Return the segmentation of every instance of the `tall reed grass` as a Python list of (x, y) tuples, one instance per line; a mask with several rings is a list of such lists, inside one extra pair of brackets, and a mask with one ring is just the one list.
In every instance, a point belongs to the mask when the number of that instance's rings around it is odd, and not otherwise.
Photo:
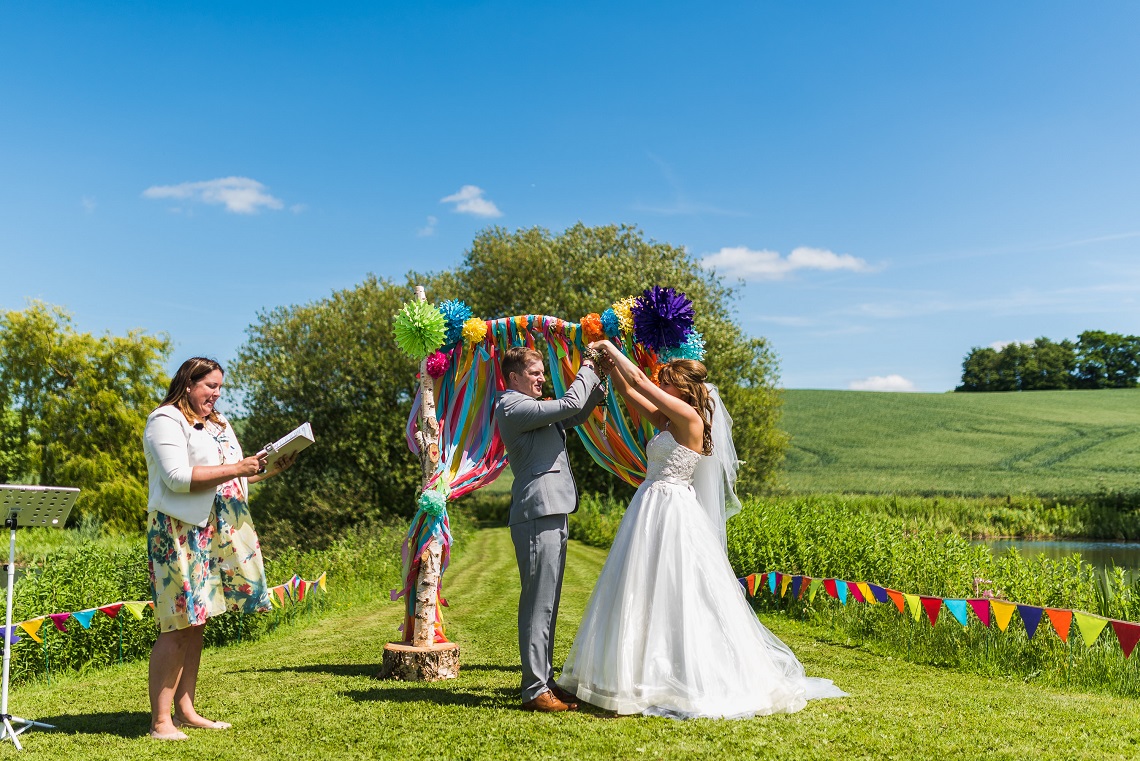
[[(1122, 620), (1140, 621), (1140, 581), (1117, 568), (1101, 572), (1075, 554), (1059, 561), (1011, 552), (998, 554), (954, 532), (961, 512), (932, 522), (914, 519), (922, 502), (900, 498), (850, 498), (829, 494), (821, 497), (754, 498), (747, 501), (742, 512), (728, 522), (728, 558), (739, 576), (769, 571), (874, 583), (908, 593), (955, 598), (993, 597), (1036, 606), (1074, 609)], [(917, 622), (890, 604), (841, 604), (820, 591), (813, 601), (777, 598), (765, 591), (757, 594), (754, 603), (760, 611), (781, 610), (810, 623), (821, 638), (864, 647), (881, 655), (971, 671), (1140, 696), (1140, 652), (1126, 661), (1109, 626), (1092, 647), (1086, 648), (1074, 625), (1068, 644), (1062, 643), (1045, 618), (1031, 640), (1017, 615), (1005, 633), (974, 620), (964, 629), (944, 610), (933, 628), (924, 616)], [(579, 512), (570, 517), (571, 537), (603, 548), (611, 544), (625, 506), (603, 500), (583, 499)]]

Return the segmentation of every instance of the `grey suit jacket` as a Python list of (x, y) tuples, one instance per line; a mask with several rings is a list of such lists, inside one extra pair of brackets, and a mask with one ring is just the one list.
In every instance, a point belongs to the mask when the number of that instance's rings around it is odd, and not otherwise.
[(510, 525), (549, 515), (573, 513), (578, 507), (578, 495), (566, 452), (566, 430), (584, 422), (600, 401), (603, 391), (597, 374), (591, 368), (583, 367), (563, 397), (556, 400), (539, 401), (517, 391), (509, 390), (502, 394), (496, 406), (494, 417), (507, 451), (508, 458), (514, 477), (509, 521)]

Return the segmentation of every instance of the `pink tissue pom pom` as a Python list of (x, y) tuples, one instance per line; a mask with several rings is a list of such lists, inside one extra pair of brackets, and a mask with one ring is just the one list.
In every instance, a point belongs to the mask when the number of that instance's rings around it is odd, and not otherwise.
[(449, 364), (449, 360), (447, 355), (441, 351), (437, 351), (426, 358), (426, 368), (429, 375), (434, 379), (438, 379), (447, 371)]

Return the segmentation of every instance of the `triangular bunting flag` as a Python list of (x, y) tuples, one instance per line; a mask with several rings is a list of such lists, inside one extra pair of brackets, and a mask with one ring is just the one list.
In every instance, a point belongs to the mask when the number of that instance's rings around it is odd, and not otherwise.
[(119, 613), (123, 606), (122, 602), (97, 608), (99, 611), (114, 619)]
[(904, 593), (904, 597), (907, 604), (910, 609), (913, 620), (917, 622), (920, 618), (922, 608), (921, 601), (918, 595)]
[(296, 585), (297, 595), (297, 601), (302, 602), (304, 598), (307, 588), (307, 583), (303, 580), (298, 580)]
[(824, 588), (828, 595), (834, 598), (838, 599), (837, 585), (836, 580), (831, 578), (823, 580), (823, 584)]
[(89, 629), (91, 625), (93, 617), (96, 611), (95, 609), (84, 610), (86, 611), (73, 612), (72, 617), (76, 619), (84, 629)]
[(1044, 613), (1042, 608), (1027, 605), (1017, 604), (1018, 611), (1025, 625), (1027, 635), (1029, 639), (1032, 639)]
[(762, 573), (758, 576), (756, 588), (759, 592), (763, 587), (767, 585), (768, 573)]
[[(751, 574), (746, 577), (746, 586), (749, 596), (753, 597), (755, 596), (756, 580), (756, 574)], [(322, 583), (323, 577), (323, 573), (318, 582), (318, 584)]]
[(1007, 629), (1013, 613), (1016, 608), (1016, 604), (1004, 601), (992, 600), (990, 602), (993, 611), (994, 617), (1000, 631), (1005, 632)]
[(39, 635), (40, 630), (44, 622), (44, 616), (19, 623), (18, 627), (22, 629), (35, 641), (42, 644), (43, 640)]
[[(6, 632), (8, 638), (8, 642), (13, 645), (21, 641), (21, 637), (18, 636), (15, 632), (18, 627), (14, 625), (11, 630)], [(0, 631), (4, 631), (7, 627), (0, 626)]]
[(317, 584), (322, 591), (326, 591), (326, 572), (322, 572), (316, 581)]
[(67, 630), (64, 624), (67, 618), (71, 616), (71, 613), (54, 613), (47, 616), (52, 622), (57, 630), (66, 634)]
[(786, 574), (781, 574), (779, 594), (782, 597), (784, 597), (791, 582), (792, 577)]
[(1128, 658), (1136, 645), (1138, 640), (1140, 640), (1140, 624), (1114, 620), (1111, 623), (1125, 657)]
[(1045, 608), (1046, 612), (1052, 625), (1062, 642), (1067, 643), (1073, 618), (1073, 613), (1071, 610), (1050, 608)]
[(278, 585), (271, 590), (279, 601), (282, 608), (285, 604), (286, 592), (283, 585)]
[(1103, 618), (1080, 612), (1074, 612), (1074, 616), (1077, 623), (1078, 628), (1087, 647), (1091, 647), (1095, 642), (1108, 623), (1108, 619)]
[(989, 627), (991, 619), (991, 611), (988, 599), (978, 598), (968, 600), (968, 601), (975, 614), (984, 626)]
[(742, 577), (737, 579), (738, 583), (741, 585), (743, 590), (747, 592), (748, 585), (746, 577)]
[(886, 603), (890, 598), (885, 588), (874, 584), (868, 584), (869, 588), (875, 600), (880, 603)]
[(943, 602), (941, 598), (925, 596), (921, 596), (921, 602), (927, 616), (932, 626), (936, 624), (941, 608)]
[(149, 603), (136, 601), (130, 601), (122, 603), (127, 609), (136, 619), (141, 620), (143, 611), (144, 611)]
[(808, 591), (809, 602), (813, 602), (818, 592), (818, 590), (824, 586), (824, 581), (821, 579), (812, 579)]
[(968, 627), (968, 605), (966, 599), (944, 599), (943, 601), (947, 609), (956, 620), (964, 627)]
[(855, 582), (847, 582), (848, 591), (853, 599), (858, 602), (867, 602), (859, 583)]
[(860, 582), (856, 585), (862, 596), (862, 601), (873, 605), (876, 601), (876, 597), (872, 592), (870, 585), (865, 582)]
[(905, 602), (905, 598), (904, 594), (892, 589), (885, 590), (888, 597), (895, 605), (900, 613), (904, 613)]
[(778, 580), (777, 577), (780, 575), (776, 572), (769, 572), (766, 574), (768, 578), (768, 583), (769, 589), (772, 594), (776, 594), (776, 588)]
[(848, 582), (836, 579), (836, 586), (838, 598), (842, 604), (846, 604), (849, 587)]
[(798, 575), (793, 577), (791, 587), (792, 595), (793, 599), (799, 599), (803, 583), (803, 577)]

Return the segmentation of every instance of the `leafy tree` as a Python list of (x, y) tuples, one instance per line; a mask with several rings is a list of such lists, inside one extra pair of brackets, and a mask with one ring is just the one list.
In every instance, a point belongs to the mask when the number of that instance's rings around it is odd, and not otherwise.
[[(777, 368), (776, 356), (764, 339), (746, 336), (734, 320), (731, 309), (737, 294), (714, 273), (705, 270), (682, 248), (646, 239), (638, 228), (622, 225), (589, 227), (580, 223), (557, 235), (539, 227), (511, 231), (496, 227), (480, 233), (456, 270), (434, 277), (420, 276), (430, 282), (433, 298), (463, 298), (478, 316), (489, 318), (521, 314), (546, 314), (576, 321), (589, 312), (600, 312), (616, 300), (637, 294), (653, 284), (672, 285), (694, 301), (697, 329), (705, 337), (710, 378), (717, 383), (734, 420), (734, 435), (741, 459), (746, 463), (741, 474), (741, 487), (755, 488), (774, 479), (786, 445), (786, 435), (777, 428), (780, 400), (776, 390)], [(572, 437), (570, 451), (575, 474), (582, 489), (597, 491), (620, 489), (619, 482), (592, 462), (579, 441)]]
[(260, 314), (229, 373), (242, 392), (247, 413), (241, 433), (244, 447), (249, 452), (279, 438), (305, 420), (310, 421), (320, 444), (306, 451), (292, 470), (255, 488), (252, 502), (260, 528), (283, 542), (320, 546), (359, 522), (410, 513), (419, 478), (415, 460), (408, 452), (404, 431), (415, 389), (416, 365), (394, 344), (392, 317), (410, 297), (410, 288), (370, 276), (356, 287), (334, 292), (330, 297), (302, 305), (280, 307)]
[(136, 530), (144, 524), (147, 500), (147, 471), (140, 441), (147, 416), (163, 397), (168, 381), (163, 368), (170, 351), (169, 339), (133, 330), (123, 337), (77, 333), (67, 311), (33, 301), (26, 310), (0, 313), (0, 463), (0, 480), (81, 487), (82, 491), (72, 516), (92, 516), (113, 530)]
[[(268, 481), (254, 492), (253, 505), (260, 528), (282, 542), (321, 544), (364, 520), (410, 515), (419, 479), (417, 463), (407, 450), (404, 431), (416, 387), (416, 365), (397, 348), (391, 327), (394, 314), (412, 297), (412, 283), (425, 284), (433, 301), (462, 297), (481, 318), (541, 312), (574, 320), (657, 283), (670, 284), (686, 292), (696, 303), (697, 326), (708, 342), (710, 370), (734, 416), (737, 445), (747, 465), (743, 483), (755, 485), (771, 479), (784, 451), (785, 435), (776, 428), (779, 400), (775, 390), (775, 359), (765, 340), (746, 337), (732, 320), (729, 309), (734, 293), (713, 274), (703, 271), (683, 249), (646, 240), (633, 227), (590, 228), (578, 224), (558, 237), (538, 228), (511, 232), (495, 228), (479, 235), (458, 268), (430, 275), (411, 275), (405, 285), (369, 276), (363, 283), (306, 305), (282, 307), (260, 314), (230, 371), (248, 410), (241, 433), (248, 450), (275, 439), (307, 418), (321, 443), (305, 453), (289, 474)], [(612, 491), (622, 484), (590, 461), (583, 448), (571, 437), (576, 475), (586, 490)]]
[(959, 392), (977, 392), (994, 390), (998, 373), (997, 365), (998, 361), (998, 352), (990, 347), (973, 347), (963, 362), (962, 382), (955, 390)]
[(1033, 360), (1021, 374), (1021, 390), (1057, 390), (1071, 388), (1073, 381), (1073, 376), (1076, 366), (1076, 347), (1073, 342), (1066, 340), (1056, 343), (1045, 337), (1038, 337), (1031, 346)]
[(1134, 388), (1140, 378), (1140, 337), (1109, 333), (1102, 331), (1085, 331), (1078, 336), (1077, 349), (1079, 356), (1077, 364), (1077, 385), (1081, 388)]
[(962, 382), (956, 391), (1017, 391), (1080, 388), (1088, 389), (1136, 387), (1140, 379), (1140, 337), (1097, 331), (1084, 331), (1075, 343), (1068, 340), (1054, 342), (1045, 337), (1038, 337), (1032, 344), (1010, 343), (997, 352), (991, 348), (973, 347), (963, 362)]

